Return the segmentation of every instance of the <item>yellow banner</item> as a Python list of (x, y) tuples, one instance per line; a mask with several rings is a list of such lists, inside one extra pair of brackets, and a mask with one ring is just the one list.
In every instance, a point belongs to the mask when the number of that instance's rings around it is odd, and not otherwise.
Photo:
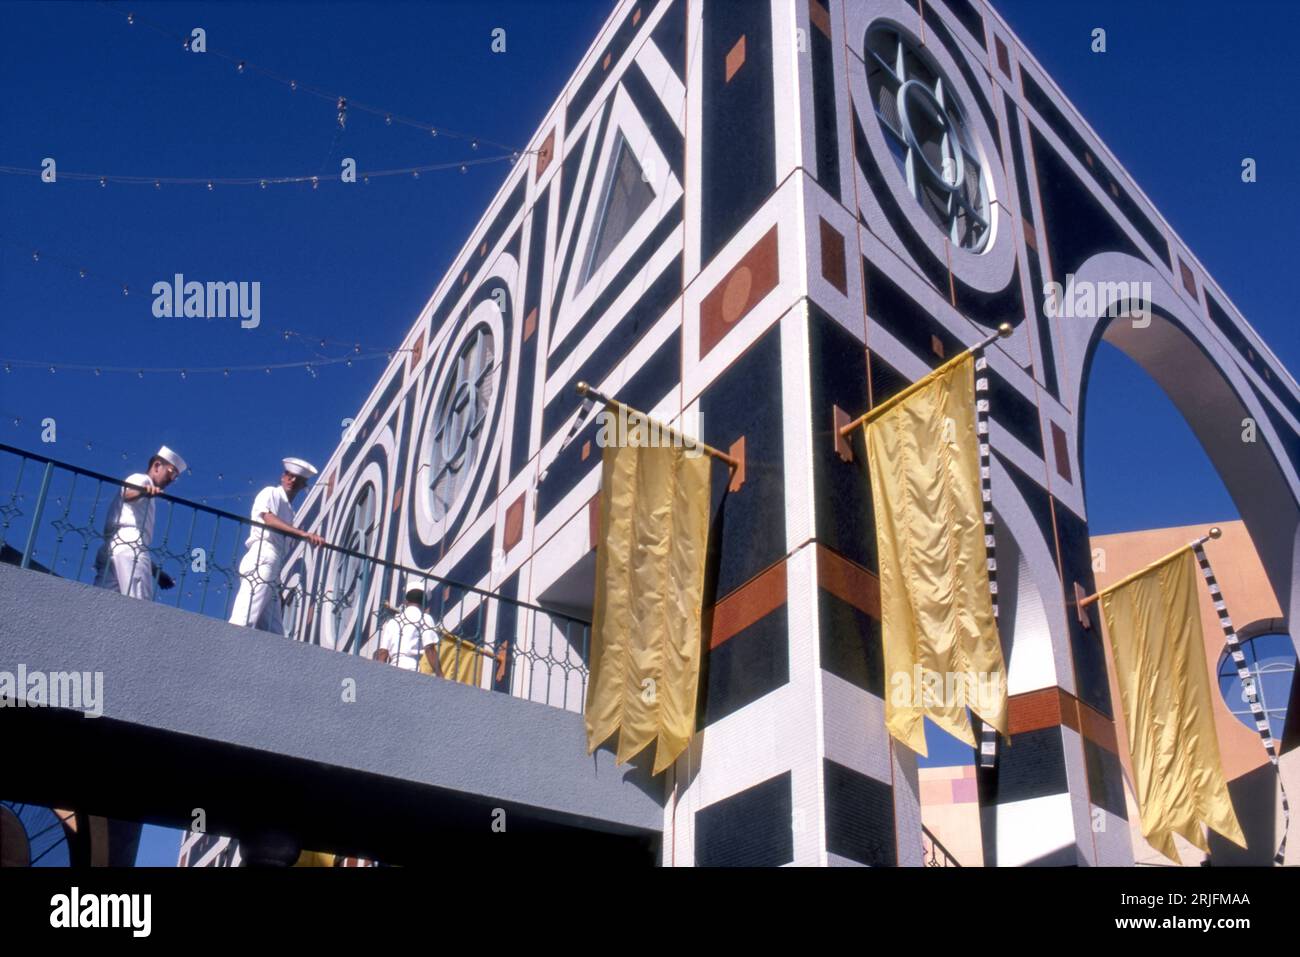
[(1247, 845), (1231, 802), (1219, 754), (1196, 588), (1198, 573), (1190, 546), (1102, 594), (1100, 601), (1113, 653), (1125, 720), (1143, 834), (1151, 845), (1176, 863), (1180, 862), (1172, 835), (1179, 834), (1201, 850), (1209, 852), (1202, 825), (1208, 826), (1243, 848)]
[[(437, 650), (442, 677), (467, 685), (478, 686), (480, 678), (482, 657), (477, 651), (477, 645), (444, 632), (437, 644)], [(418, 664), (418, 672), (422, 674), (433, 674), (432, 670), (425, 655), (421, 654)]]
[(885, 714), (888, 733), (918, 753), (926, 755), (924, 717), (966, 743), (975, 745), (967, 708), (1006, 736), (1006, 673), (991, 600), (984, 529), (974, 391), (974, 356), (965, 353), (935, 370), (899, 401), (883, 402), (864, 422), (878, 546), (884, 662), (887, 680)]
[(618, 764), (630, 759), (657, 741), (653, 773), (662, 772), (687, 747), (694, 732), (701, 650), (701, 616), (710, 505), (710, 459), (696, 449), (605, 445), (604, 451), (589, 685), (585, 713), (589, 753), (619, 730)]
[(307, 850), (303, 850), (292, 867), (335, 867), (336, 858), (335, 854)]

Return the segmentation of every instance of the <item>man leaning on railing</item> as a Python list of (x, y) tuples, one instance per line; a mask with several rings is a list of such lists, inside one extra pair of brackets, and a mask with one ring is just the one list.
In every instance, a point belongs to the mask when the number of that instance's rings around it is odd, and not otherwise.
[(319, 548), (325, 542), (318, 534), (296, 528), (293, 524), (294, 515), (291, 503), (306, 487), (309, 479), (317, 474), (317, 469), (305, 460), (290, 457), (283, 459), (283, 470), (279, 484), (263, 488), (256, 497), (251, 513), (253, 525), (246, 543), (248, 550), (239, 564), (240, 584), (229, 620), (232, 624), (250, 627), (283, 635), (280, 589), (280, 574), (283, 561), (289, 549), (288, 536), (300, 538)]
[(154, 497), (168, 487), (187, 468), (184, 458), (164, 445), (149, 461), (146, 473), (134, 473), (125, 479), (125, 484), (110, 505), (104, 527), (102, 544), (95, 557), (95, 586), (117, 590), (130, 597), (152, 600), (155, 576), (164, 589), (172, 587), (173, 582), (166, 573), (153, 567), (149, 550), (153, 535), (155, 516)]

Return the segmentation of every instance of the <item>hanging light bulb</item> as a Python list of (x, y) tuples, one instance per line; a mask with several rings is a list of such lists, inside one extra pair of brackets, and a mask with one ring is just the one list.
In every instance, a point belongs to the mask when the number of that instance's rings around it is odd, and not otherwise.
[(385, 124), (391, 127), (392, 123), (392, 118), (391, 114), (385, 116)]
[(438, 135), (438, 130), (435, 128), (431, 128), (430, 133), (432, 137), (437, 137)]
[(101, 176), (99, 180), (99, 184), (101, 188), (106, 187), (107, 183), (106, 177)]
[(12, 371), (12, 367), (9, 363), (5, 363), (4, 368), (4, 372), (9, 375)]
[[(346, 367), (351, 368), (353, 364), (351, 359), (350, 358), (346, 360)], [(7, 367), (5, 371), (8, 371)]]
[(419, 170), (414, 170), (413, 173), (413, 178), (419, 180), (420, 176)]
[(312, 189), (314, 190), (318, 189), (319, 183), (319, 179), (316, 175), (311, 178), (312, 185)]
[(39, 262), (39, 251), (33, 251), (32, 258), (34, 262)]
[(467, 171), (467, 165), (463, 164), (462, 163), (460, 167), (460, 172), (464, 175)]
[(135, 21), (135, 17), (133, 12), (127, 13), (127, 21), (129, 25), (133, 25)]
[(237, 62), (236, 69), (239, 74), (243, 74), (245, 70), (245, 62), (241, 60)]
[(359, 343), (354, 343), (354, 353), (359, 354), (361, 350), (361, 347)]
[(141, 368), (141, 370), (138, 370), (137, 374), (138, 378), (143, 379), (144, 377), (144, 372)]
[(223, 369), (223, 377), (228, 378), (230, 374), (230, 370), (229, 369), (225, 369), (224, 371)]
[(191, 49), (191, 38), (187, 37), (183, 43), (183, 47), (186, 52), (189, 52)]
[(188, 378), (187, 377), (187, 372), (184, 368), (180, 372), (180, 376), (183, 380)]
[(290, 80), (290, 87), (291, 91), (297, 91), (297, 80)]
[(97, 367), (94, 370), (94, 375), (97, 376), (97, 377), (101, 375), (101, 369)]
[(122, 285), (122, 292), (124, 296), (129, 295), (129, 287), (126, 285)]
[(211, 180), (207, 183), (207, 187), (209, 191), (213, 191), (214, 189), (214, 184)]
[(79, 268), (79, 274), (80, 278), (86, 278), (87, 272), (85, 268)]
[(368, 184), (369, 182), (369, 177), (370, 176), (367, 175), (363, 176), (363, 184)]
[(340, 129), (345, 128), (346, 120), (347, 101), (345, 97), (339, 96), (336, 104), (338, 125)]
[(285, 330), (282, 334), (282, 338), (286, 341), (290, 339), (293, 333), (289, 330)]
[(224, 473), (218, 473), (216, 477), (218, 481), (222, 481), (224, 477)]
[(161, 184), (160, 180), (155, 180), (154, 184), (154, 188), (157, 190), (161, 188)]
[(476, 150), (480, 147), (477, 139), (472, 140), (470, 145), (472, 150)]
[(51, 365), (48, 370), (50, 374), (55, 374), (56, 370), (55, 366)]
[(265, 368), (265, 372), (268, 376), (269, 375), (271, 374), (271, 370), (269, 367)]
[(326, 348), (326, 341), (325, 339), (321, 339), (319, 343), (319, 344), (322, 349)]
[(267, 188), (267, 181), (264, 179), (260, 181), (260, 188), (264, 190)]
[(86, 448), (88, 451), (92, 450), (92, 444), (89, 440), (85, 444)]

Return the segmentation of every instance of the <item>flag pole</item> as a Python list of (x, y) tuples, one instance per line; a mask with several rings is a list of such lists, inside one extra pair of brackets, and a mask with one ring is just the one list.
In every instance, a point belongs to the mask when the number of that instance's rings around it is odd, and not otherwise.
[[(894, 395), (881, 404), (894, 404), (902, 401), (926, 384), (932, 374), (947, 366), (955, 364), (970, 355), (986, 347), (997, 339), (1010, 337), (1014, 330), (1010, 323), (1004, 322), (998, 326), (997, 331), (952, 358), (942, 365)], [(866, 412), (839, 428), (838, 432), (840, 437), (846, 437), (868, 419), (878, 412), (879, 406)]]
[(576, 384), (577, 392), (580, 396), (604, 403), (618, 411), (624, 411), (629, 415), (637, 415), (661, 429), (680, 438), (691, 446), (698, 448), (709, 456), (727, 464), (733, 472), (741, 466), (739, 460), (732, 456), (686, 435), (679, 430), (653, 420), (645, 413), (600, 392), (585, 381), (581, 381)]
[(1221, 529), (1217, 526), (1209, 528), (1207, 534), (1175, 550), (1115, 583), (1088, 596), (1078, 599), (1078, 605), (1080, 609), (1085, 608), (1096, 602), (1106, 594), (1130, 582), (1148, 571), (1152, 568), (1187, 550), (1204, 544), (1210, 540), (1216, 540), (1221, 537)]

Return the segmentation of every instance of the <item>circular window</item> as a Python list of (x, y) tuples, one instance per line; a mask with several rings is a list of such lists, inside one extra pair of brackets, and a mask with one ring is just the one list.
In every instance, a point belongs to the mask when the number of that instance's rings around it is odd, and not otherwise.
[[(332, 596), (333, 605), (332, 610), (333, 632), (336, 642), (348, 636), (348, 629), (366, 601), (369, 588), (362, 589), (362, 581), (368, 561), (349, 554), (340, 554), (334, 573)], [(376, 487), (368, 482), (363, 487), (351, 507), (340, 542), (343, 549), (364, 555), (371, 555), (379, 530)]]
[(983, 251), (991, 234), (991, 212), (986, 172), (967, 126), (965, 111), (931, 59), (914, 40), (889, 24), (878, 24), (867, 31), (866, 46), (867, 83), (873, 107), (886, 140), (911, 193), (933, 223), (943, 231), (954, 245), (975, 252)]
[(480, 324), (466, 336), (455, 359), (448, 370), (430, 422), (431, 440), (427, 445), (428, 485), (431, 517), (439, 523), (448, 515), (469, 482), (487, 433), (486, 425), (491, 411), (496, 382), (494, 337), (488, 325)]
[(55, 867), (86, 866), (89, 862), (89, 827), (85, 817), (74, 812), (4, 800), (0, 805), (0, 867), (51, 866)]
[(1274, 735), (1282, 734), (1297, 661), (1290, 638), (1284, 634), (1264, 634), (1241, 642), (1240, 646), (1245, 659), (1247, 678), (1243, 681), (1231, 656), (1226, 653), (1221, 657), (1217, 671), (1220, 692), (1229, 710), (1252, 731), (1258, 730), (1251, 705), (1254, 701), (1260, 705)]

